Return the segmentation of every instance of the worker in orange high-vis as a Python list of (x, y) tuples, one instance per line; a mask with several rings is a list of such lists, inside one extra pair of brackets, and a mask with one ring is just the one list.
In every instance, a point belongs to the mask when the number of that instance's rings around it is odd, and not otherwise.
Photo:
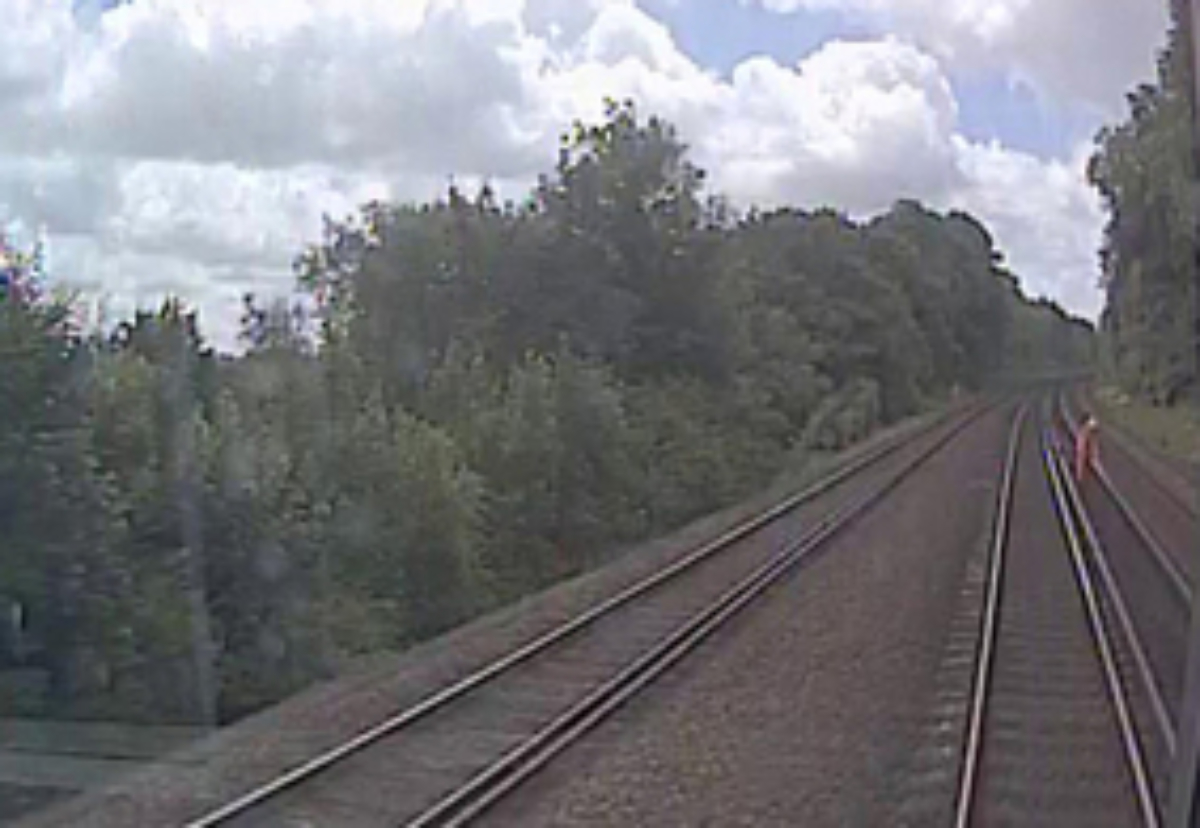
[(1077, 483), (1082, 483), (1089, 470), (1094, 470), (1098, 462), (1099, 425), (1094, 416), (1086, 415), (1076, 433), (1074, 458), (1075, 462), (1075, 476)]

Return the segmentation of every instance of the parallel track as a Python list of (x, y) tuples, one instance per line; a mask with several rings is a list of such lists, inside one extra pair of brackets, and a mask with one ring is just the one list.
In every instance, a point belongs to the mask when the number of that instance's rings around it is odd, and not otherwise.
[[(305, 823), (311, 802), (329, 804), (329, 797), (364, 797), (413, 800), (380, 814), (379, 823), (417, 826), (462, 824), (485, 810), (614, 709), (628, 700), (873, 506), (945, 444), (988, 409), (979, 406), (872, 451), (820, 483), (739, 526), (686, 557), (434, 695), (327, 752), (187, 824), (187, 828)], [(745, 574), (745, 563), (737, 579), (720, 569), (725, 552), (809, 501), (879, 465), (882, 460), (926, 439), (930, 441), (879, 484), (819, 521), (803, 538), (790, 544)], [(380, 768), (394, 768), (398, 758), (446, 749), (447, 735), (461, 735), (462, 750), (446, 758), (433, 779), (380, 777)], [(468, 744), (471, 734), (495, 726), (498, 721), (512, 726), (481, 751)], [(694, 594), (710, 594), (699, 609)], [(446, 777), (458, 779), (448, 787)]]
[[(1103, 490), (1125, 521), (1136, 534), (1141, 543), (1151, 554), (1156, 564), (1167, 581), (1174, 598), (1185, 608), (1190, 608), (1192, 595), (1192, 585), (1189, 577), (1185, 574), (1179, 561), (1164, 547), (1101, 464), (1093, 471)], [(1058, 403), (1058, 420), (1072, 441), (1076, 433), (1077, 423), (1064, 397), (1060, 397)], [(1176, 495), (1147, 471), (1144, 477), (1162, 488), (1158, 489), (1174, 503), (1178, 503)]]
[[(1074, 511), (1062, 461), (1045, 433), (1038, 442), (1025, 441), (1023, 414), (1014, 424), (996, 512), (988, 581), (955, 812), (957, 828), (975, 825), (1159, 825), (1158, 811), (1130, 704), (1118, 667), (1116, 650)], [(1056, 521), (1061, 527), (1061, 539), (1050, 531)]]
[[(1160, 495), (1168, 501), (1178, 510), (1193, 520), (1200, 519), (1196, 504), (1185, 497), (1174, 487), (1165, 482), (1160, 475), (1148, 470), (1145, 458), (1136, 456), (1128, 449), (1123, 449), (1135, 464), (1142, 467), (1144, 480)], [(1138, 447), (1138, 452), (1143, 454), (1154, 451), (1148, 447), (1144, 439), (1128, 429), (1118, 425), (1114, 427), (1124, 436), (1127, 441)], [(1075, 418), (1070, 416), (1070, 407), (1064, 394), (1059, 405), (1060, 414), (1074, 423)], [(1188, 476), (1177, 469), (1171, 469), (1172, 473), (1186, 478)], [(1112, 429), (1114, 425), (1110, 424), (1105, 428)]]
[[(1183, 692), (1183, 676), (1186, 663), (1192, 580), (1182, 567), (1181, 559), (1160, 541), (1146, 519), (1104, 467), (1103, 460), (1081, 491), (1072, 484), (1071, 495), (1079, 522), (1093, 556), (1095, 569), (1106, 585), (1108, 615), (1121, 630), (1122, 673), (1133, 697), (1159, 802), (1166, 802), (1172, 761), (1176, 746), (1176, 730)], [(1066, 463), (1077, 425), (1065, 400), (1059, 399), (1057, 421), (1068, 442), (1057, 450)], [(1149, 472), (1140, 468), (1138, 477), (1154, 478)], [(1146, 500), (1143, 492), (1143, 502), (1165, 506), (1161, 500)], [(1154, 488), (1160, 499), (1167, 490)], [(1165, 508), (1178, 508), (1173, 501)]]

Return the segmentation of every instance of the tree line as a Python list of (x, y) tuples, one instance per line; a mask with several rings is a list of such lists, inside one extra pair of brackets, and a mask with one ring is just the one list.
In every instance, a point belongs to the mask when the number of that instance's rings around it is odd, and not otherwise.
[(1127, 96), (1129, 115), (1124, 122), (1101, 130), (1088, 175), (1103, 197), (1109, 213), (1101, 259), (1106, 302), (1101, 321), (1103, 363), (1109, 375), (1129, 393), (1161, 406), (1196, 398), (1195, 334), (1196, 289), (1194, 247), (1196, 218), (1192, 153), (1191, 94), (1186, 37), (1176, 18), (1168, 37), (1168, 44), (1158, 58), (1156, 81), (1141, 84)]
[(41, 677), (25, 689), (25, 708), (45, 714), (216, 721), (237, 717), (336, 671), (357, 654), (407, 645), (609, 558), (615, 550), (745, 498), (781, 473), (1003, 375), (1075, 366), (1088, 360), (1092, 331), (1051, 303), (1026, 301), (983, 225), (965, 213), (937, 214), (910, 200), (865, 223), (829, 210), (738, 210), (704, 191), (704, 177), (669, 124), (613, 102), (602, 121), (564, 135), (557, 165), (521, 204), (500, 203), (488, 187), (422, 204), (367, 204), (356, 216), (327, 224), (323, 237), (298, 257), (295, 301), (246, 301), (241, 355), (216, 354), (203, 343), (195, 315), (176, 299), (102, 334), (75, 329), (68, 304), (37, 295), (30, 262), (10, 256), (0, 298), (0, 601), (21, 610), (0, 632), (0, 674)]

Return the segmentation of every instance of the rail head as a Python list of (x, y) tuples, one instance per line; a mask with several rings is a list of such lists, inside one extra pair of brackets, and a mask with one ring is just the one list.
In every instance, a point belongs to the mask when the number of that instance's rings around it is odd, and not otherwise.
[[(1146, 828), (1158, 828), (1160, 822), (1145, 760), (1117, 666), (1115, 654), (1099, 603), (1098, 593), (1084, 558), (1084, 545), (1073, 519), (1071, 495), (1078, 497), (1078, 493), (1068, 489), (1070, 482), (1050, 435), (1042, 434), (1040, 452), (1065, 539), (1104, 677), (1107, 692), (1113, 707), (1139, 813)], [(1023, 422), (1026, 412), (1024, 408), (1014, 422), (996, 512), (974, 679), (955, 810), (955, 828), (967, 828), (972, 824), (979, 770), (984, 749), (983, 728), (986, 716), (994, 660), (1004, 572), (1004, 554), (1011, 516), (1015, 472)]]
[(1110, 563), (1107, 549), (1101, 540), (1075, 483), (1069, 474), (1062, 471), (1068, 467), (1065, 451), (1050, 435), (1050, 451), (1057, 463), (1064, 491), (1087, 548), (1090, 552), (1105, 592), (1109, 597), (1114, 614), (1133, 659), (1133, 665), (1152, 713), (1156, 727), (1169, 755), (1173, 756), (1176, 748), (1176, 727), (1165, 702), (1149, 658), (1139, 635), (1126, 599)]
[(969, 712), (956, 800), (955, 815), (955, 828), (966, 828), (970, 823), (978, 772), (983, 746), (983, 728), (994, 660), (1005, 552), (1009, 530), (1019, 446), (1028, 410), (1027, 405), (1022, 405), (1014, 417), (1010, 429), (994, 515), (989, 555), (987, 578)]
[(1100, 596), (1086, 559), (1084, 542), (1074, 516), (1064, 483), (1065, 473), (1060, 464), (1062, 458), (1055, 454), (1051, 436), (1043, 434), (1042, 457), (1063, 534), (1067, 544), (1089, 627), (1101, 666), (1108, 695), (1116, 717), (1123, 750), (1144, 828), (1159, 828), (1161, 823), (1146, 761), (1120, 674), (1111, 635), (1100, 606)]

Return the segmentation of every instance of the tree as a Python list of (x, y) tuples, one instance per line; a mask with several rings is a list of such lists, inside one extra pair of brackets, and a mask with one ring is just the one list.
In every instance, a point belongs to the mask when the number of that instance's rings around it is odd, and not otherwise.
[(1116, 379), (1129, 391), (1161, 404), (1170, 404), (1195, 391), (1191, 303), (1180, 298), (1193, 296), (1192, 258), (1195, 211), (1191, 190), (1191, 158), (1192, 136), (1187, 75), (1179, 28), (1174, 26), (1159, 61), (1157, 84), (1143, 84), (1127, 96), (1130, 112), (1127, 122), (1101, 130), (1088, 175), (1108, 205), (1109, 217), (1101, 259), (1106, 300), (1101, 327)]

